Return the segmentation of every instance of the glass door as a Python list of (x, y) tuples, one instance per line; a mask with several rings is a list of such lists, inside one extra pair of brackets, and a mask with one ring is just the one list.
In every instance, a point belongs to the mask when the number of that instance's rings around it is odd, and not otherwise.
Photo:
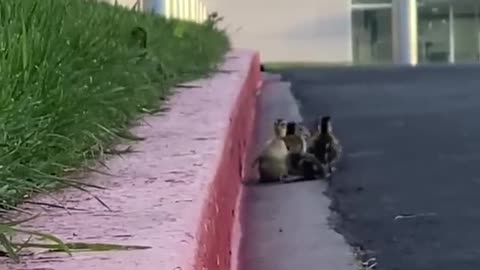
[(418, 40), (419, 46), (419, 62), (423, 63), (448, 62), (449, 58), (449, 49), (450, 44), (449, 39), (449, 7), (447, 4), (429, 3), (418, 7), (418, 32), (419, 36)]
[(419, 61), (422, 63), (465, 63), (478, 62), (480, 53), (479, 12), (479, 2), (472, 0), (467, 0), (457, 1), (453, 0), (440, 2), (431, 0), (425, 0), (419, 8), (418, 20), (419, 24)]
[(380, 0), (364, 3), (354, 2), (352, 6), (352, 39), (354, 62), (357, 64), (387, 64), (392, 62), (392, 31), (391, 1)]
[(479, 52), (479, 30), (478, 3), (474, 2), (456, 3), (452, 1), (454, 24), (455, 54), (455, 62), (460, 63), (467, 63), (478, 62)]

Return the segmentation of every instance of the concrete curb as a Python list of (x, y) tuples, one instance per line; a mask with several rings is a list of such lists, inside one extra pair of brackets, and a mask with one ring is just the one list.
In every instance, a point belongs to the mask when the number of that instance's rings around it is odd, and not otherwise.
[(211, 270), (226, 270), (231, 269), (232, 249), (232, 232), (236, 215), (237, 202), (241, 191), (241, 181), (244, 176), (246, 154), (251, 143), (256, 112), (257, 91), (262, 85), (259, 57), (258, 53), (253, 53), (249, 70), (242, 87), (239, 92), (235, 105), (229, 117), (230, 123), (223, 144), (223, 150), (204, 210), (199, 236), (200, 245), (198, 249), (194, 270), (206, 269)]

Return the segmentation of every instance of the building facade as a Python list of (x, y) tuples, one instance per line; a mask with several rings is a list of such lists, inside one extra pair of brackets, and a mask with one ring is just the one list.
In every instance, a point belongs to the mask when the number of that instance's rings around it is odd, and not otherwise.
[[(130, 7), (135, 4), (142, 10), (154, 10), (166, 16), (200, 22), (205, 20), (208, 12), (216, 11), (224, 18), (223, 25), (231, 36), (234, 46), (259, 49), (264, 62), (310, 62), (360, 64), (379, 64), (466, 63), (478, 62), (480, 58), (480, 0), (240, 0), (117, 0), (115, 2)], [(114, 3), (115, 0), (101, 0)]]
[(169, 18), (179, 19), (197, 22), (199, 23), (205, 21), (207, 18), (207, 8), (205, 5), (203, 0), (98, 0), (112, 4), (117, 4), (129, 8), (135, 8), (139, 11), (154, 11), (159, 14), (163, 15)]
[(205, 0), (208, 10), (217, 12), (224, 17), (224, 25), (232, 38), (233, 44), (237, 47), (254, 48), (260, 51), (262, 60), (267, 62), (276, 61), (321, 62), (341, 62), (349, 63), (353, 60), (351, 38), (352, 29), (351, 18), (351, 5), (350, 0)]
[(308, 62), (374, 64), (402, 63), (406, 64), (429, 63), (454, 63), (477, 62), (480, 54), (480, 0), (265, 0), (205, 0), (208, 9), (217, 11), (226, 18), (224, 25), (232, 37), (235, 46), (256, 48), (260, 50), (263, 61), (285, 61)]
[[(480, 1), (474, 0), (392, 0), (371, 0), (354, 0), (352, 7), (353, 63), (389, 63), (396, 62), (395, 52), (396, 38), (410, 34), (415, 47), (412, 51), (418, 63), (473, 63), (479, 61), (480, 51)], [(402, 9), (395, 6), (395, 2), (412, 2), (416, 7), (409, 11), (415, 13), (409, 16), (405, 10), (398, 10), (403, 18), (416, 17), (411, 21), (416, 21), (408, 29), (404, 29), (408, 34), (395, 32), (395, 23), (400, 24), (396, 17), (395, 8)]]

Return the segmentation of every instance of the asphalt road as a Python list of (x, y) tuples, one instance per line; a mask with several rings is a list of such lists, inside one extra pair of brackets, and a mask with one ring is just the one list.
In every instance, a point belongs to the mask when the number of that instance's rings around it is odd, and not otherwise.
[[(247, 178), (242, 194), (241, 213), (240, 219), (241, 233), (239, 254), (237, 270), (299, 270), (303, 269), (326, 270), (356, 270), (354, 256), (344, 238), (329, 226), (330, 200), (323, 194), (328, 189), (325, 181), (309, 181), (284, 184), (257, 184), (254, 170)], [(273, 123), (276, 118), (282, 117), (288, 120), (300, 121), (301, 117), (295, 100), (291, 94), (289, 83), (279, 81), (276, 76), (267, 76), (266, 86), (260, 93), (258, 108), (258, 116), (256, 122), (256, 140), (252, 148), (249, 164), (261, 149), (267, 139), (271, 138), (273, 131)]]
[[(287, 70), (283, 72), (284, 78), (292, 83), (293, 93), (300, 106), (300, 112), (306, 122), (319, 115), (330, 114), (333, 120), (334, 128), (344, 146), (345, 156), (330, 188), (330, 195), (333, 201), (332, 208), (341, 215), (336, 227), (347, 239), (350, 244), (361, 247), (378, 261), (377, 269), (390, 270), (480, 270), (480, 68), (473, 66), (461, 66), (439, 67), (432, 66), (414, 68), (319, 68)], [(408, 214), (417, 215), (410, 218), (394, 219), (398, 216)], [(311, 269), (330, 270), (321, 266)], [(312, 219), (304, 214), (303, 219)]]

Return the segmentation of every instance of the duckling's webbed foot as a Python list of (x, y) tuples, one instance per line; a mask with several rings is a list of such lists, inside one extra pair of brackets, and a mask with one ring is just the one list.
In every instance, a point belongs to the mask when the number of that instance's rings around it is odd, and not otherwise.
[(332, 174), (334, 170), (332, 166), (330, 165), (325, 166), (327, 167), (327, 172), (330, 174)]
[(311, 162), (304, 160), (301, 165), (301, 169), (303, 178), (307, 180), (312, 180), (318, 177), (316, 176), (320, 174), (321, 174), (321, 168), (319, 168), (312, 162)]
[(279, 177), (278, 181), (281, 183), (287, 183), (289, 182), (288, 175), (283, 175)]
[(301, 163), (301, 167), (304, 178), (305, 179), (311, 180), (319, 178), (321, 179), (326, 177), (328, 173), (327, 167), (313, 155), (311, 154), (305, 154)]

